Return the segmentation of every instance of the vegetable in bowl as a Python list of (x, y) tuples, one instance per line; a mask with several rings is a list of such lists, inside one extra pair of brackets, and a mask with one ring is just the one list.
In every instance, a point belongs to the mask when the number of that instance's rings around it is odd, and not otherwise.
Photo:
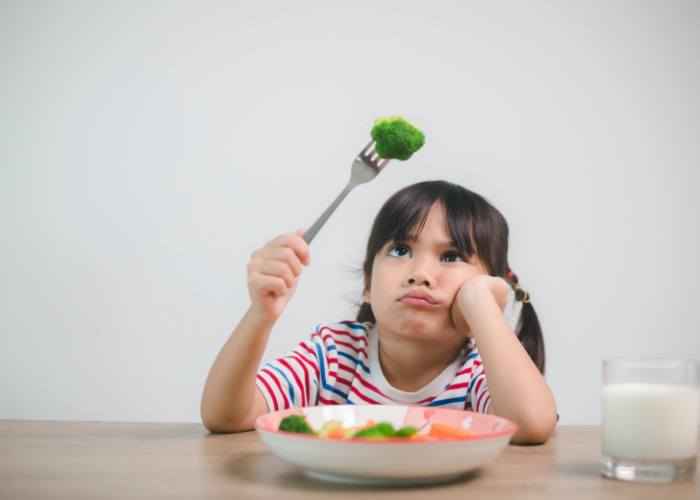
[(434, 438), (468, 438), (473, 436), (470, 432), (442, 423), (432, 423), (427, 435), (418, 434), (418, 429), (409, 425), (396, 429), (389, 423), (376, 423), (370, 420), (363, 426), (344, 428), (340, 420), (329, 420), (317, 431), (312, 430), (303, 415), (291, 415), (281, 420), (278, 430), (296, 433), (314, 435), (322, 438), (337, 439), (382, 439), (401, 438), (415, 440), (420, 440)]
[(301, 415), (292, 415), (283, 419), (280, 423), (279, 430), (284, 431), (303, 434), (311, 434), (316, 435), (317, 433), (312, 430), (307, 421), (305, 416)]

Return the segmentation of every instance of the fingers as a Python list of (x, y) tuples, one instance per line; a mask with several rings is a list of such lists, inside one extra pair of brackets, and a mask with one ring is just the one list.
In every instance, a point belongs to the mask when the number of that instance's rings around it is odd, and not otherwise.
[(252, 273), (249, 278), (249, 286), (251, 294), (256, 296), (263, 297), (270, 295), (277, 297), (282, 297), (288, 294), (293, 287), (293, 285), (289, 285), (285, 280), (279, 277), (270, 275), (266, 275), (258, 273)]
[(261, 296), (271, 293), (277, 296), (285, 295), (295, 286), (304, 266), (310, 263), (308, 246), (301, 237), (304, 231), (300, 230), (293, 234), (287, 234), (276, 238), (254, 252), (248, 265), (248, 280), (251, 291)]
[(258, 250), (254, 252), (250, 263), (260, 272), (264, 274), (270, 274), (282, 277), (288, 277), (288, 281), (300, 275), (302, 271), (303, 266), (299, 258), (291, 248), (287, 247), (272, 247)]
[(309, 265), (310, 263), (309, 249), (308, 244), (300, 237), (305, 233), (305, 229), (299, 229), (293, 234), (284, 234), (267, 243), (263, 248), (284, 247), (289, 248), (294, 251), (300, 262), (304, 265)]

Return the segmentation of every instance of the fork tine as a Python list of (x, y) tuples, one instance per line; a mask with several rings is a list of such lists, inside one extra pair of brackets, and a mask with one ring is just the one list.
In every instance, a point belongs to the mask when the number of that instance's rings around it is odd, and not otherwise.
[(363, 149), (358, 156), (364, 162), (370, 166), (380, 172), (387, 164), (391, 160), (382, 158), (376, 153), (376, 142), (372, 139)]

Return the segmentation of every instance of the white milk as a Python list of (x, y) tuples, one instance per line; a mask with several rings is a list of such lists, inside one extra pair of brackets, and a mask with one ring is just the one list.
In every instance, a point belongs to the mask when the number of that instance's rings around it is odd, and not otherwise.
[(626, 383), (605, 386), (602, 391), (603, 425), (603, 452), (611, 457), (641, 460), (666, 460), (694, 458), (697, 452), (700, 404), (700, 391), (693, 386), (668, 386), (656, 384)]

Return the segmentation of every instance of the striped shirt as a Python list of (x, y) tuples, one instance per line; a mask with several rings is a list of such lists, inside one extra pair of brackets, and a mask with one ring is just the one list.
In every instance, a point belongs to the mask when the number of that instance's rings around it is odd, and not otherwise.
[(472, 339), (468, 339), (455, 361), (430, 383), (417, 392), (406, 392), (395, 389), (386, 380), (379, 364), (377, 331), (371, 323), (342, 322), (337, 324), (319, 325), (309, 340), (304, 341), (283, 357), (264, 365), (257, 373), (257, 387), (262, 391), (271, 412), (290, 408), (321, 405), (358, 404), (390, 404), (436, 406), (447, 408), (463, 409), (485, 413), (489, 410), (490, 399), (489, 392), (481, 359), (477, 348)]

